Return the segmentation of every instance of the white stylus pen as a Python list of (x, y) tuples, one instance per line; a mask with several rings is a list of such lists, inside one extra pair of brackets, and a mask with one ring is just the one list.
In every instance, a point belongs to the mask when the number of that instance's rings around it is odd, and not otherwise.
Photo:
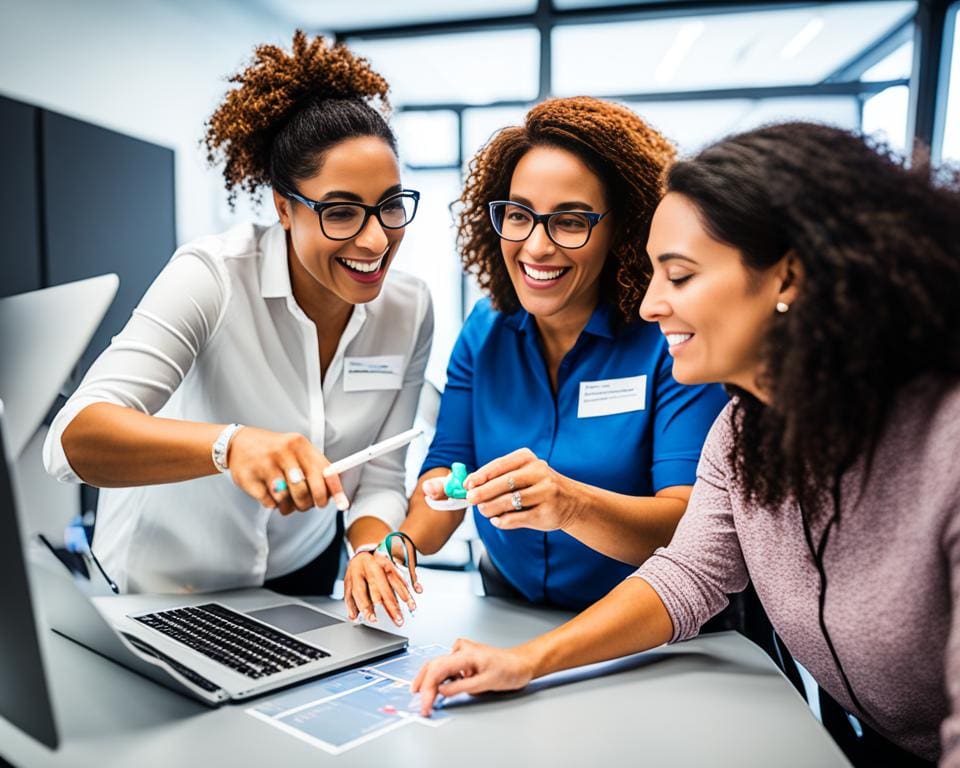
[(375, 444), (331, 464), (323, 470), (323, 475), (328, 476), (343, 472), (380, 456), (401, 448), (423, 434), (423, 430), (414, 428)]

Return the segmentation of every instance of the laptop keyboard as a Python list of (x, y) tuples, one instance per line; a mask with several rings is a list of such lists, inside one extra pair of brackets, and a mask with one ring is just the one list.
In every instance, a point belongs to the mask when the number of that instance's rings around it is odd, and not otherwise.
[(219, 663), (224, 665), (252, 679), (256, 679), (299, 667), (330, 655), (317, 647), (304, 643), (247, 616), (215, 603), (168, 610), (131, 617)]

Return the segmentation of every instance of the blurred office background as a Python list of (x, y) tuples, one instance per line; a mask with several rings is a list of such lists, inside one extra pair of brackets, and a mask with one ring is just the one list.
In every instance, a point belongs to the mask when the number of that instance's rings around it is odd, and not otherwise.
[(337, 38), (365, 56), (390, 82), (406, 183), (424, 193), (418, 220), (409, 229), (396, 266), (419, 275), (431, 286), (438, 324), (427, 378), (442, 388), (446, 358), (477, 291), (460, 273), (448, 205), (458, 196), (464, 165), (496, 128), (519, 121), (527, 107), (549, 96), (589, 94), (625, 102), (689, 153), (724, 135), (771, 121), (804, 117), (882, 136), (902, 151), (919, 141), (930, 147), (934, 160), (960, 160), (960, 58), (956, 44), (960, 3), (949, 0), (820, 2), (529, 0), (0, 0), (0, 208), (7, 216), (0, 239), (0, 296), (109, 270), (120, 272), (125, 289), (97, 344), (105, 344), (176, 245), (244, 220), (274, 221), (273, 207), (240, 200), (235, 211), (228, 208), (219, 169), (209, 169), (199, 145), (204, 122), (228, 88), (224, 77), (242, 66), (257, 42), (288, 45), (295, 27)]

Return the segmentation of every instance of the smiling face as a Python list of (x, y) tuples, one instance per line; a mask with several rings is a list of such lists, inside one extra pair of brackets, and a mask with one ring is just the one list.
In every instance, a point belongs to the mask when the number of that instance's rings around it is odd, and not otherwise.
[[(611, 246), (613, 227), (612, 216), (608, 215), (594, 227), (585, 246), (575, 249), (561, 248), (550, 240), (542, 225), (537, 225), (526, 240), (519, 242), (501, 240), (501, 250), (507, 269), (521, 305), (537, 318), (556, 318), (565, 314), (590, 312), (597, 304), (600, 275)], [(511, 179), (508, 200), (520, 203), (540, 213), (568, 210), (607, 212), (609, 205), (602, 182), (577, 156), (565, 150), (552, 147), (533, 147), (518, 161)]]
[[(332, 240), (324, 235), (317, 213), (305, 205), (284, 198), (275, 191), (274, 197), (282, 226), (287, 230), (291, 251), (291, 271), (295, 289), (313, 279), (312, 293), (327, 291), (348, 304), (367, 303), (378, 296), (390, 263), (403, 236), (405, 229), (384, 229), (374, 214), (369, 217), (364, 227), (355, 237), (344, 241)], [(373, 206), (401, 190), (398, 160), (388, 144), (378, 137), (359, 137), (342, 141), (325, 152), (321, 169), (314, 177), (297, 182), (296, 191), (305, 197), (321, 202), (357, 202)]]
[(740, 250), (712, 238), (702, 224), (697, 208), (689, 199), (677, 193), (669, 193), (662, 200), (653, 217), (647, 249), (653, 265), (653, 277), (640, 309), (642, 319), (658, 323), (668, 342), (673, 361), (673, 377), (683, 384), (721, 382), (737, 385), (763, 399), (756, 382), (762, 368), (761, 349), (764, 336), (775, 315), (778, 301), (789, 305), (796, 298), (797, 280), (790, 279), (793, 259), (787, 255), (774, 266), (762, 272), (751, 271), (745, 266)]

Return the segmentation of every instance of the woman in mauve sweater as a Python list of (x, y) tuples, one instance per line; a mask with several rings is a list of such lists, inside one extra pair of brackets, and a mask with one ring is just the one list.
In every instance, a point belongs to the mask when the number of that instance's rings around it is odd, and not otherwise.
[(427, 713), (438, 695), (522, 688), (536, 676), (689, 638), (751, 579), (773, 624), (791, 654), (813, 674), (829, 705), (855, 716), (864, 736), (833, 732), (856, 765), (960, 765), (960, 381), (960, 180), (936, 177), (921, 161), (908, 170), (897, 157), (842, 130), (794, 122), (727, 138), (671, 169), (647, 245), (654, 273), (640, 314), (659, 324), (670, 345), (675, 379), (686, 384), (724, 381), (734, 397), (707, 437), (690, 503), (671, 543), (600, 601), (566, 624), (514, 649), (496, 649), (461, 639), (451, 655), (426, 664), (414, 683)]

